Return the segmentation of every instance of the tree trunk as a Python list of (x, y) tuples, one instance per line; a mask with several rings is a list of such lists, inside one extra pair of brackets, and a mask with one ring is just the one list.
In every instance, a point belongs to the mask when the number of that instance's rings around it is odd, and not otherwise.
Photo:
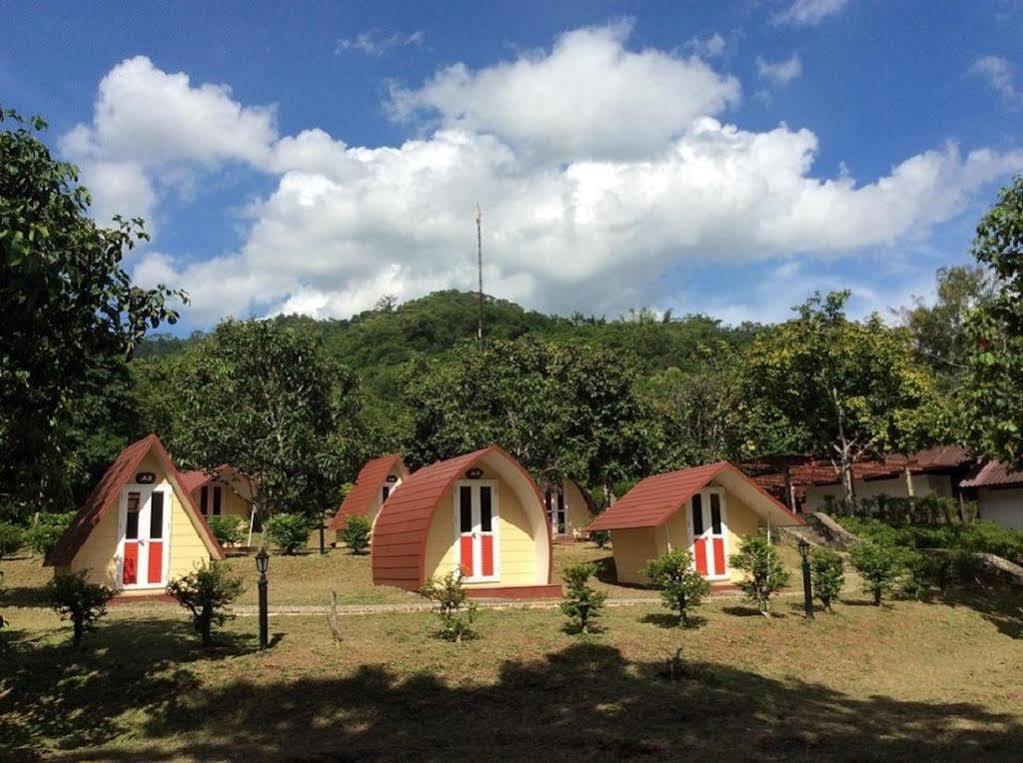
[(75, 617), (73, 620), (73, 647), (78, 648), (81, 644), (84, 632), (84, 622), (79, 618)]
[(882, 598), (882, 592), (880, 588), (876, 588), (873, 590), (874, 602), (874, 606), (880, 606)]
[(904, 470), (907, 491), (909, 512), (911, 517), (915, 512), (915, 508), (916, 504), (913, 477), (908, 461)]

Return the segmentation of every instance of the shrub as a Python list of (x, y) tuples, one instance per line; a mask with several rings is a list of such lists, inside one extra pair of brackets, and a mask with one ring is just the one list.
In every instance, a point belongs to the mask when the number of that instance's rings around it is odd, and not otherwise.
[(477, 609), (476, 604), (469, 600), (462, 581), (464, 573), (460, 569), (447, 573), (439, 582), (431, 577), (419, 591), (419, 594), (430, 600), (435, 601), (438, 605), (437, 613), (441, 621), (440, 637), (450, 641), (458, 642), (477, 636), (472, 627)]
[(873, 595), (873, 601), (876, 606), (880, 605), (884, 594), (889, 593), (905, 568), (905, 552), (888, 542), (868, 539), (854, 545), (850, 551), (850, 557), (853, 565), (863, 578), (863, 591)]
[(601, 550), (605, 549), (610, 542), (611, 539), (610, 532), (605, 530), (590, 532), (589, 537), (596, 545)]
[(342, 539), (353, 555), (361, 554), (369, 547), (371, 538), (371, 523), (367, 517), (355, 515), (357, 516), (346, 517), (345, 524), (341, 534)]
[(24, 541), (36, 554), (45, 555), (51, 551), (57, 541), (66, 530), (75, 516), (75, 512), (39, 514), (34, 524), (24, 532)]
[(778, 553), (766, 535), (760, 534), (745, 537), (742, 541), (739, 553), (730, 557), (730, 564), (746, 573), (746, 577), (737, 584), (750, 602), (756, 606), (765, 615), (769, 614), (771, 597), (788, 583), (790, 575), (783, 565)]
[(78, 647), (81, 643), (84, 633), (94, 628), (97, 621), (106, 614), (106, 605), (114, 594), (113, 590), (105, 586), (87, 582), (85, 571), (77, 573), (59, 573), (46, 585), (46, 591), (54, 609), (61, 615), (61, 619), (70, 619), (73, 626), (73, 646)]
[(0, 560), (13, 554), (24, 544), (24, 530), (19, 526), (9, 522), (0, 521)]
[(834, 550), (824, 547), (813, 547), (810, 552), (811, 576), (811, 583), (814, 594), (821, 602), (826, 611), (833, 611), (832, 604), (838, 597), (844, 586), (844, 562), (842, 556)]
[(245, 522), (241, 517), (234, 515), (222, 515), (220, 516), (214, 516), (209, 519), (209, 525), (217, 540), (222, 545), (239, 545), (245, 536)]
[(561, 605), (562, 612), (569, 618), (572, 625), (581, 633), (589, 633), (589, 621), (600, 616), (607, 593), (597, 591), (588, 585), (588, 581), (596, 573), (596, 566), (592, 563), (579, 563), (565, 568), (562, 573), (567, 590)]
[(212, 630), (214, 625), (221, 626), (234, 616), (225, 608), (244, 591), (241, 579), (231, 573), (227, 566), (217, 562), (207, 564), (201, 564), (192, 572), (170, 581), (167, 588), (168, 593), (190, 612), (195, 630), (200, 636), (202, 646), (209, 646), (212, 642)]
[(672, 551), (657, 559), (649, 561), (645, 570), (646, 574), (659, 589), (665, 606), (679, 613), (679, 625), (688, 626), (689, 622), (688, 615), (690, 610), (698, 606), (710, 590), (710, 584), (694, 568), (691, 555), (685, 550)]
[(293, 555), (299, 550), (306, 546), (311, 526), (310, 519), (300, 514), (289, 513), (275, 515), (266, 524), (266, 532), (271, 541), (275, 544), (282, 554)]

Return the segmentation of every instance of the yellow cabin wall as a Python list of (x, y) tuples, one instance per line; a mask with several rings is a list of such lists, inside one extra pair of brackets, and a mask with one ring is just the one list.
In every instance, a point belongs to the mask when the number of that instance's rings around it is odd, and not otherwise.
[(113, 588), (117, 588), (117, 564), (116, 553), (119, 540), (118, 536), (119, 506), (115, 505), (106, 513), (94, 527), (72, 560), (69, 568), (72, 573), (87, 572), (86, 579), (91, 583), (107, 586)]
[(619, 583), (646, 584), (650, 582), (643, 570), (648, 561), (662, 555), (656, 535), (662, 528), (629, 528), (611, 530), (611, 540), (616, 569), (616, 575)]
[[(240, 517), (248, 523), (251, 512), (251, 505), (247, 499), (248, 488), (237, 480), (226, 483), (209, 483), (207, 487), (212, 488), (214, 484), (220, 484), (222, 488), (221, 516), (231, 515)], [(191, 494), (196, 507), (201, 507), (201, 486)], [(208, 510), (212, 518), (212, 492), (210, 492)]]
[[(500, 580), (475, 583), (468, 582), (464, 585), (475, 587), (546, 584), (548, 580), (537, 580), (537, 544), (532, 532), (529, 517), (513, 488), (491, 469), (485, 468), (481, 481), (491, 480), (496, 483), (498, 515), (498, 545)], [(456, 535), (454, 497), (457, 483), (444, 493), (434, 514), (428, 536), (424, 568), (426, 577), (441, 577), (456, 568)]]

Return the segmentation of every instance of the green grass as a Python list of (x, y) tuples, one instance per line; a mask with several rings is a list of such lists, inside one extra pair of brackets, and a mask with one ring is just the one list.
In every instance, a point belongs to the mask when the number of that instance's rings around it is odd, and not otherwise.
[[(391, 614), (343, 618), (341, 648), (334, 645), (323, 617), (272, 617), (273, 648), (261, 654), (255, 647), (256, 618), (238, 618), (220, 634), (220, 646), (204, 654), (179, 610), (115, 608), (77, 654), (67, 644), (68, 629), (45, 609), (10, 609), (12, 647), (0, 679), (0, 745), (10, 756), (66, 759), (149, 758), (283, 759), (297, 757), (478, 759), (480, 755), (521, 759), (615, 759), (623, 757), (753, 759), (1006, 758), (1017, 754), (1023, 742), (1023, 618), (1016, 604), (996, 597), (943, 603), (900, 602), (878, 609), (854, 599), (809, 624), (797, 615), (798, 602), (781, 600), (777, 617), (767, 620), (732, 601), (716, 600), (700, 608), (701, 626), (679, 630), (655, 604), (612, 608), (601, 619), (602, 632), (588, 637), (568, 635), (556, 609), (481, 611), (478, 640), (454, 645), (434, 639), (435, 619), (427, 613)], [(665, 662), (680, 647), (686, 666), (678, 681), (667, 680)]]

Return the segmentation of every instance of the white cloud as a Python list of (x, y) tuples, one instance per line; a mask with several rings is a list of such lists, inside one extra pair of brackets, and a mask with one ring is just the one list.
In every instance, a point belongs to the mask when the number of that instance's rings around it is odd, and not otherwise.
[(698, 116), (717, 113), (738, 101), (741, 89), (736, 78), (719, 74), (698, 57), (682, 58), (660, 50), (629, 51), (625, 46), (632, 24), (623, 22), (604, 27), (579, 29), (560, 35), (550, 52), (537, 50), (474, 72), (460, 63), (441, 70), (419, 89), (393, 88), (389, 110), (398, 120), (420, 114), (439, 115), (444, 126), (468, 130), (493, 133), (519, 149), (525, 149), (546, 158), (626, 158), (644, 156), (659, 149)]
[[(143, 253), (134, 271), (142, 279), (185, 287), (192, 296), (189, 319), (203, 325), (223, 316), (299, 311), (320, 316), (347, 316), (372, 306), (383, 293), (408, 299), (438, 288), (468, 288), (475, 282), (475, 202), (484, 208), (485, 289), (541, 309), (615, 314), (631, 306), (649, 304), (664, 272), (713, 262), (742, 264), (779, 259), (849, 256), (926, 237), (930, 226), (956, 216), (987, 183), (1023, 168), (1023, 151), (961, 150), (953, 144), (911, 156), (878, 179), (859, 183), (846, 171), (824, 179), (812, 173), (819, 140), (812, 131), (781, 126), (762, 132), (743, 130), (706, 115), (693, 115), (692, 102), (670, 118), (654, 109), (658, 130), (641, 131), (648, 114), (621, 109), (623, 102), (646, 106), (651, 93), (666, 93), (665, 82), (688, 82), (695, 63), (656, 51), (629, 53), (609, 30), (584, 30), (561, 37), (550, 54), (532, 53), (467, 75), (461, 98), (487, 81), (535, 85), (543, 75), (559, 79), (566, 98), (595, 81), (611, 80), (603, 94), (579, 97), (578, 141), (568, 141), (562, 100), (530, 102), (535, 122), (528, 130), (512, 115), (506, 127), (498, 118), (513, 101), (485, 104), (479, 117), (446, 119), (440, 128), (397, 146), (357, 147), (316, 128), (281, 138), (263, 129), (245, 150), (228, 156), (218, 135), (209, 137), (210, 146), (184, 145), (160, 129), (110, 133), (95, 127), (77, 128), (64, 138), (65, 148), (144, 168), (165, 182), (164, 168), (205, 166), (235, 159), (278, 178), (275, 191), (245, 207), (248, 226), (236, 251), (184, 260), (162, 251)], [(640, 134), (636, 147), (604, 142), (604, 132)], [(134, 170), (126, 170), (119, 182), (104, 180), (106, 187), (130, 189)], [(148, 141), (170, 141), (154, 149), (155, 164), (137, 150)], [(703, 64), (700, 81), (728, 82)], [(210, 92), (207, 86), (188, 85), (179, 98)], [(579, 44), (591, 53), (563, 71), (564, 59), (580, 56)], [(262, 114), (231, 100), (235, 115)], [(115, 114), (129, 105), (108, 103)]]
[(755, 61), (758, 77), (776, 86), (784, 86), (802, 75), (802, 62), (800, 56), (794, 52), (788, 59), (774, 62), (768, 61), (758, 56)]
[(411, 33), (394, 32), (385, 36), (374, 30), (362, 32), (352, 38), (344, 38), (338, 39), (335, 49), (335, 53), (357, 52), (372, 56), (378, 57), (395, 48), (412, 46), (421, 47), (425, 39), (425, 31), (417, 30)]
[(721, 57), (725, 53), (727, 45), (725, 40), (719, 33), (715, 33), (704, 38), (694, 37), (689, 40), (682, 46), (684, 50), (705, 59)]
[(1007, 106), (1014, 109), (1023, 108), (1023, 93), (1016, 87), (1014, 70), (1010, 62), (1003, 57), (988, 55), (977, 59), (970, 67), (967, 72), (969, 75), (981, 78), (986, 84), (988, 88), (999, 95)]
[(814, 26), (820, 23), (825, 19), (842, 11), (847, 4), (848, 0), (793, 0), (786, 9), (775, 14), (772, 18), (773, 23), (781, 25), (802, 26)]

